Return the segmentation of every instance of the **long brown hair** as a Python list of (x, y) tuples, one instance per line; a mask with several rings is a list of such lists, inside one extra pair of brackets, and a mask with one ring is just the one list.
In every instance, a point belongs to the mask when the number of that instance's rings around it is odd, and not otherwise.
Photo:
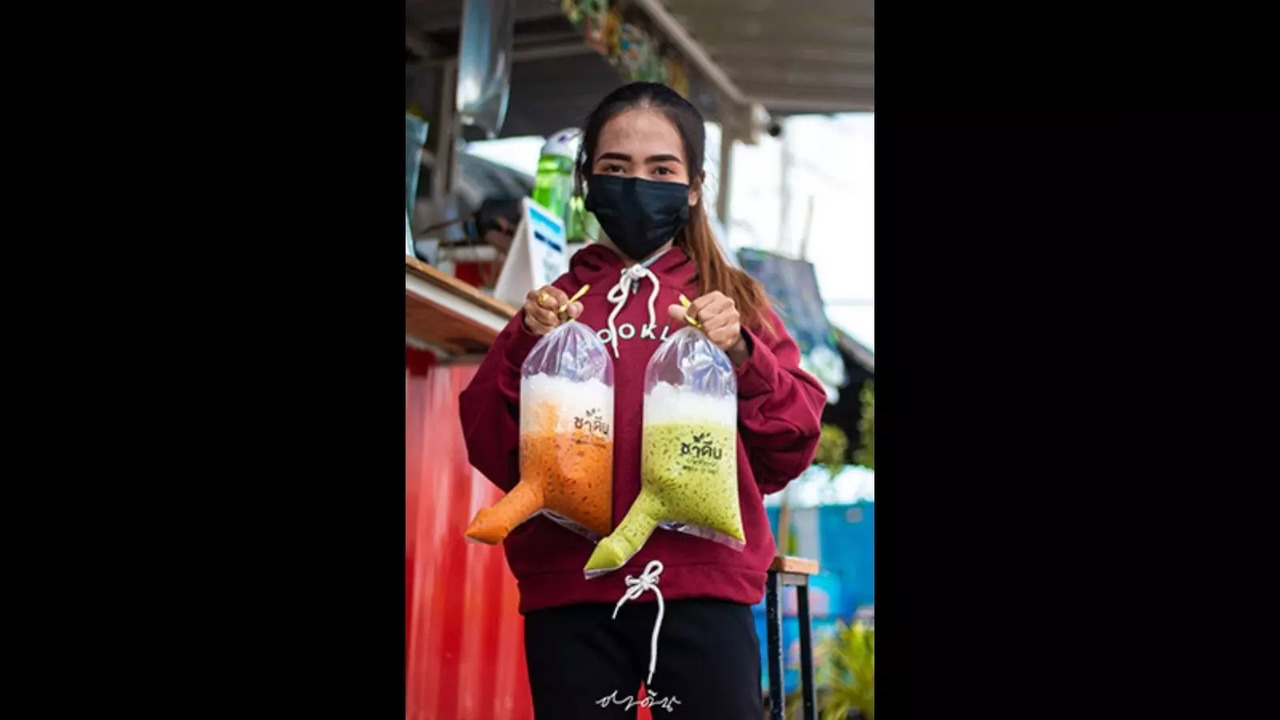
[(626, 111), (637, 108), (651, 108), (662, 112), (674, 125), (682, 139), (692, 188), (698, 191), (698, 202), (690, 208), (688, 224), (675, 237), (675, 243), (695, 262), (701, 294), (718, 291), (733, 300), (745, 327), (774, 331), (767, 319), (770, 302), (761, 284), (746, 273), (730, 264), (715, 237), (708, 221), (703, 190), (705, 147), (705, 126), (703, 118), (694, 105), (669, 87), (658, 83), (636, 82), (621, 87), (606, 96), (588, 117), (578, 154), (576, 172), (576, 193), (582, 194), (586, 179), (590, 174), (600, 133), (609, 120)]

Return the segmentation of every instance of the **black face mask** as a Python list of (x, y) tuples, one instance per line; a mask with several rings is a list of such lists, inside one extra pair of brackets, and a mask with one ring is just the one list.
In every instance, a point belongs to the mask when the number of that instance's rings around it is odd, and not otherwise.
[(604, 232), (620, 251), (632, 259), (638, 261), (645, 259), (674, 236), (687, 223), (689, 214), (689, 185), (683, 183), (652, 181), (638, 178), (607, 175), (593, 175), (588, 178), (585, 208), (594, 214)]

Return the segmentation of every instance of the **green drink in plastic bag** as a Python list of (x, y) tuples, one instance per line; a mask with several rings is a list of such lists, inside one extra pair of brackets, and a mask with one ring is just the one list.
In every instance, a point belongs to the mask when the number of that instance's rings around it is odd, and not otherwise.
[(687, 327), (671, 335), (655, 353), (646, 368), (642, 457), (642, 488), (635, 502), (614, 532), (600, 541), (583, 571), (589, 579), (618, 569), (634, 556), (658, 527), (717, 541), (741, 551), (746, 544), (738, 497), (737, 450), (737, 380), (731, 361), (698, 329)]

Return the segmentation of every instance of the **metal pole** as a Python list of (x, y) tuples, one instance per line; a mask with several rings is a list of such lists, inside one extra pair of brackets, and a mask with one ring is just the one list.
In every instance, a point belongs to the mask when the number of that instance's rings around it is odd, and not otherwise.
[(721, 122), (721, 132), (719, 174), (716, 203), (716, 211), (719, 219), (727, 233), (730, 226), (730, 198), (732, 177), (734, 138), (729, 126)]
[(770, 700), (770, 720), (784, 720), (785, 697), (784, 692), (784, 651), (782, 645), (782, 617), (780, 605), (780, 598), (782, 585), (780, 572), (770, 571), (767, 576), (766, 599), (766, 614), (768, 655), (767, 660)]
[(434, 146), (435, 163), (432, 176), (432, 199), (438, 209), (446, 208), (445, 200), (454, 187), (454, 170), (456, 159), (458, 140), (456, 124), (456, 86), (458, 70), (457, 61), (451, 60), (444, 63), (440, 70), (439, 101), (434, 125), (429, 129), (429, 133), (435, 135), (436, 140)]
[(812, 629), (809, 599), (809, 587), (807, 582), (797, 586), (797, 592), (800, 638), (801, 686), (803, 701), (803, 720), (816, 720), (816, 690), (814, 682), (812, 635)]
[(800, 241), (800, 260), (808, 261), (808, 252), (812, 220), (814, 209), (815, 198), (811, 193), (808, 197), (804, 228)]
[(791, 188), (790, 179), (792, 168), (792, 161), (788, 141), (788, 134), (784, 131), (781, 136), (781, 164), (779, 193), (780, 199), (780, 217), (777, 249), (781, 255), (790, 255), (792, 251), (790, 240), (790, 222)]

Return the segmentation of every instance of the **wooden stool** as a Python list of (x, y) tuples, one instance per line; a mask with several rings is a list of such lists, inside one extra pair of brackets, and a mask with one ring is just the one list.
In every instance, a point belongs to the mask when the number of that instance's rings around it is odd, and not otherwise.
[(812, 630), (809, 603), (809, 577), (818, 573), (819, 566), (815, 560), (794, 557), (778, 556), (773, 560), (768, 573), (766, 591), (766, 616), (768, 647), (766, 673), (769, 682), (770, 720), (784, 720), (785, 712), (784, 677), (785, 668), (782, 641), (782, 614), (780, 604), (781, 589), (786, 586), (795, 586), (797, 590), (800, 642), (801, 688), (803, 699), (803, 720), (816, 720), (816, 691), (813, 674)]

